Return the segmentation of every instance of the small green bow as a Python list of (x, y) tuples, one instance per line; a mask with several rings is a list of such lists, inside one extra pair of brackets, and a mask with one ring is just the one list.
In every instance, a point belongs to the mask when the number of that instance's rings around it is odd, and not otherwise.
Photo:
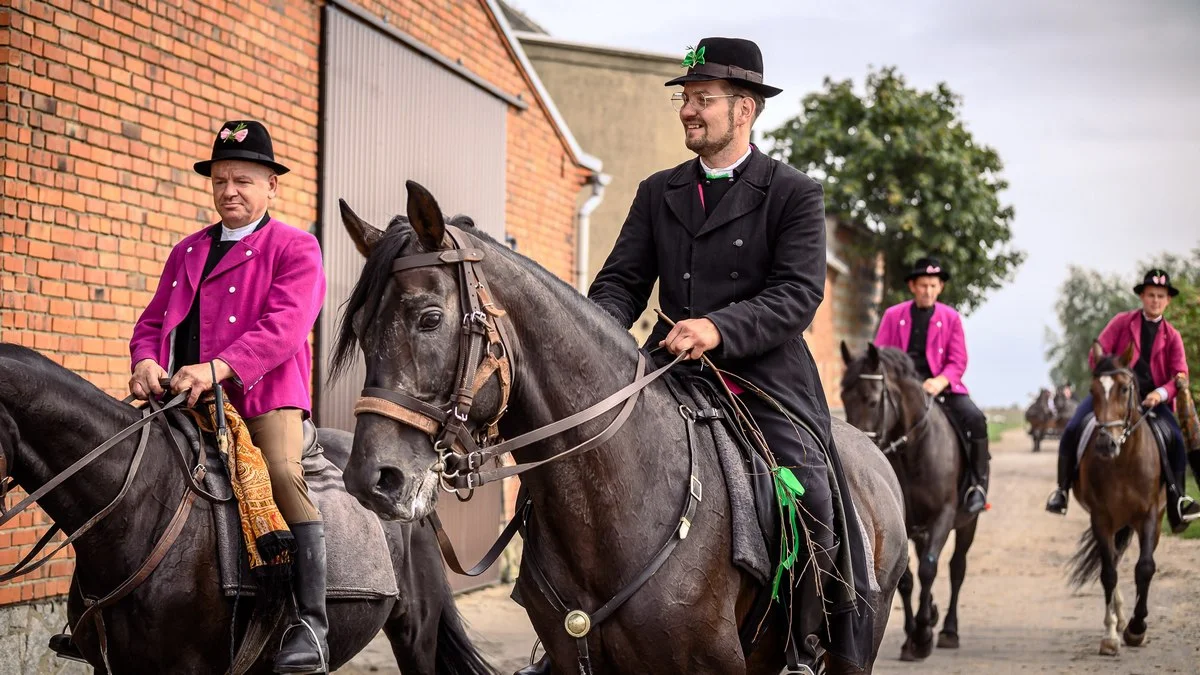
[(706, 47), (702, 46), (697, 50), (689, 45), (688, 51), (683, 60), (682, 65), (683, 67), (688, 68), (700, 65), (705, 64), (705, 51)]

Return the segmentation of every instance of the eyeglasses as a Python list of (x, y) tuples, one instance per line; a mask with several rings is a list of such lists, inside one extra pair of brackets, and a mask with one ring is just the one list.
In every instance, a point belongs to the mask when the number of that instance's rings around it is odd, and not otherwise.
[(691, 97), (687, 94), (683, 92), (677, 92), (671, 95), (671, 104), (676, 111), (681, 111), (683, 107), (691, 103), (696, 110), (701, 111), (707, 108), (710, 100), (715, 99), (738, 97), (744, 97), (740, 94), (715, 95), (701, 94)]

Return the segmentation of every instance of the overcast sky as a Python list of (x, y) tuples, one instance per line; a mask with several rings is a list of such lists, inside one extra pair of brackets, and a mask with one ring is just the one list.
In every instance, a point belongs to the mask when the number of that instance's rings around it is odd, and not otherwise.
[(996, 149), (1005, 163), (1004, 177), (1011, 184), (1001, 199), (1015, 208), (1014, 244), (1029, 255), (1013, 281), (964, 322), (971, 362), (964, 380), (980, 405), (1026, 404), (1038, 387), (1049, 384), (1045, 356), (1045, 327), (1058, 328), (1052, 305), (1070, 263), (1123, 274), (1136, 283), (1136, 262), (1164, 250), (1188, 251), (1200, 244), (1198, 161), (1200, 157), (1200, 2), (1194, 0), (1089, 1), (1029, 0), (984, 3), (971, 0), (834, 0), (791, 2), (752, 0), (632, 1), (512, 0), (512, 4), (557, 37), (582, 42), (681, 55), (702, 37), (714, 35), (754, 39), (764, 51), (765, 81), (785, 91), (770, 101), (756, 129), (771, 129), (797, 112), (802, 95), (822, 88), (823, 77), (851, 78), (859, 89), (869, 68), (895, 64), (911, 85), (926, 89), (942, 80), (963, 97), (964, 118), (975, 139)]

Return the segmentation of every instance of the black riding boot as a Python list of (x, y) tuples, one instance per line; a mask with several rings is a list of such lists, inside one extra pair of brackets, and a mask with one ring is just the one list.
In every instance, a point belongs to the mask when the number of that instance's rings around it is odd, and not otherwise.
[(1200, 450), (1195, 450), (1188, 452), (1187, 457), (1193, 473), (1193, 477), (1199, 489), (1200, 487)]
[(1073, 481), (1075, 469), (1075, 456), (1073, 450), (1064, 451), (1060, 450), (1059, 454), (1057, 482), (1058, 486), (1050, 496), (1046, 505), (1046, 511), (1061, 515), (1066, 515), (1069, 503), (1068, 495), (1070, 486)]
[(327, 642), (328, 622), (325, 603), (326, 583), (326, 553), (323, 521), (294, 524), (290, 526), (296, 540), (297, 548), (293, 565), (293, 591), (299, 622), (291, 626), (285, 631), (284, 640), (274, 662), (274, 672), (279, 673), (328, 673), (328, 646)]
[(969, 514), (976, 514), (985, 510), (987, 505), (987, 493), (989, 481), (989, 474), (990, 454), (988, 448), (988, 440), (986, 437), (981, 439), (971, 439), (971, 465), (972, 483), (965, 496), (964, 507)]
[(535, 663), (518, 670), (514, 675), (549, 675), (552, 671), (550, 660), (548, 655), (544, 655), (541, 659)]

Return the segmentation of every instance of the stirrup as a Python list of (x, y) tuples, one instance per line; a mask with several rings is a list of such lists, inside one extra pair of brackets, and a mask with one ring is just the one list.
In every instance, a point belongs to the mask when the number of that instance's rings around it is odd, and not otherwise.
[(55, 653), (58, 658), (74, 661), (87, 664), (88, 663), (74, 643), (70, 634), (64, 633), (52, 635), (48, 642), (48, 648)]
[(320, 661), (320, 671), (311, 671), (309, 672), (325, 673), (329, 673), (328, 657), (314, 629), (305, 621), (301, 618), (299, 621), (290, 625), (283, 631), (278, 648), (277, 647), (275, 658), (277, 658), (285, 643), (290, 632), (294, 629), (302, 627), (307, 631), (309, 636), (313, 639)]
[(1179, 497), (1177, 507), (1183, 523), (1188, 523), (1200, 520), (1200, 511), (1189, 514), (1184, 513), (1187, 508), (1196, 504), (1196, 501), (1187, 495)]

